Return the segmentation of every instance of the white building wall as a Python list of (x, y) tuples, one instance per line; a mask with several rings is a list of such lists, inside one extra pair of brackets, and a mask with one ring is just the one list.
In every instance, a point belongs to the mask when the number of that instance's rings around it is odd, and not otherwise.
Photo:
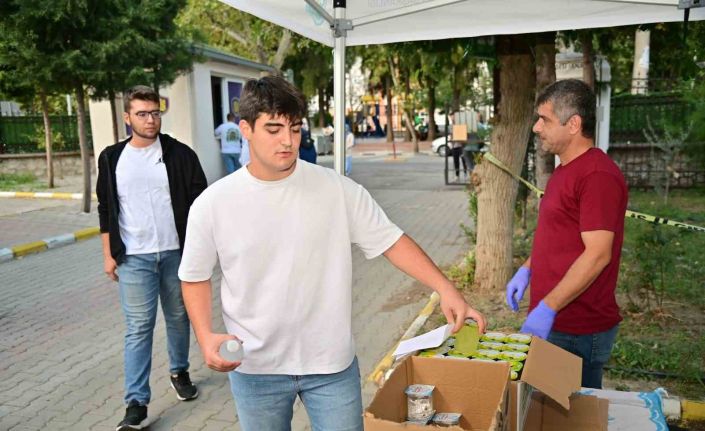
[[(264, 74), (261, 70), (244, 66), (209, 60), (204, 63), (194, 64), (193, 69), (190, 73), (178, 77), (173, 84), (160, 90), (160, 95), (168, 98), (168, 110), (162, 120), (162, 132), (170, 135), (194, 149), (198, 156), (208, 180), (209, 184), (221, 178), (226, 173), (220, 154), (220, 144), (212, 132), (218, 125), (214, 124), (211, 88), (211, 76), (245, 83), (249, 79), (258, 78)], [(108, 101), (91, 101), (89, 105), (94, 152), (97, 156), (106, 147), (114, 143), (110, 118), (110, 107)], [(125, 138), (125, 127), (122, 121), (122, 100), (118, 98), (117, 105), (120, 119), (118, 125), (120, 139)], [(223, 106), (223, 119), (227, 111), (227, 106)]]

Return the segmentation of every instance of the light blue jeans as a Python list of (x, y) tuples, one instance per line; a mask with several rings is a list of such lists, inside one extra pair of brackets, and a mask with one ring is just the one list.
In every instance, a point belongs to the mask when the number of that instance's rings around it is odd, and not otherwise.
[(239, 164), (240, 153), (221, 153), (222, 158), (224, 162), (226, 170), (226, 174), (230, 174), (234, 172), (241, 167), (240, 162)]
[(167, 342), (170, 370), (172, 374), (188, 370), (189, 366), (188, 358), (190, 335), (190, 324), (181, 293), (180, 282), (177, 273), (181, 258), (179, 249), (164, 252), (133, 255), (127, 255), (124, 261), (118, 268), (120, 297), (126, 324), (124, 346), (125, 402), (147, 405), (151, 397), (149, 378), (151, 369), (153, 336), (159, 300), (160, 298), (166, 324)]
[(296, 376), (292, 375), (262, 375), (246, 374), (235, 371), (228, 373), (242, 431), (290, 431), (293, 414), (293, 406), (297, 395), (301, 398), (310, 419), (312, 431), (363, 431), (360, 374), (356, 357), (348, 368), (338, 373)]
[(590, 388), (601, 389), (602, 385), (603, 367), (609, 360), (614, 344), (618, 330), (618, 324), (612, 328), (606, 331), (592, 334), (578, 335), (569, 334), (556, 331), (551, 331), (548, 337), (548, 341), (582, 358), (582, 386)]
[(345, 175), (348, 176), (351, 172), (352, 160), (352, 156), (351, 154), (347, 154), (345, 158)]

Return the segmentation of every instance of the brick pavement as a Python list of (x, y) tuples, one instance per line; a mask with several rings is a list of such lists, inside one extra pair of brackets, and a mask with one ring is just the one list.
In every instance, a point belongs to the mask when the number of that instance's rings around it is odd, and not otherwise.
[[(99, 239), (95, 238), (0, 265), (0, 430), (38, 430), (43, 429), (112, 430), (124, 414), (122, 399), (122, 347), (123, 323), (116, 286), (102, 275), (102, 259)], [(458, 223), (468, 223), (465, 194), (461, 189), (442, 186), (442, 159), (431, 156), (418, 156), (401, 163), (384, 163), (382, 157), (372, 157), (354, 162), (353, 178), (367, 187), (392, 219), (421, 245), (438, 264), (443, 265), (454, 263), (467, 246)], [(409, 294), (417, 291), (412, 281), (381, 258), (368, 261), (355, 248), (353, 280), (353, 326), (363, 380), (398, 339), (426, 301), (428, 294)], [(226, 376), (205, 368), (194, 339), (191, 354), (191, 373), (201, 392), (199, 399), (186, 403), (178, 402), (169, 386), (164, 324), (160, 315), (155, 333), (152, 384), (153, 397), (149, 409), (153, 430), (238, 430)], [(308, 429), (307, 416), (299, 403), (296, 408), (293, 430)], [(364, 405), (370, 401), (375, 389), (374, 384), (363, 382)], [(214, 312), (215, 327), (223, 328), (219, 309)], [(217, 286), (214, 290), (214, 305), (219, 302)]]

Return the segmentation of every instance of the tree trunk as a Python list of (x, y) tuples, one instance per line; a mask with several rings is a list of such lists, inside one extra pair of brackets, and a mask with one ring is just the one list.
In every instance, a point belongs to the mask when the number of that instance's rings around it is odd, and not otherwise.
[(459, 112), (460, 108), (460, 99), (462, 88), (465, 84), (462, 80), (462, 69), (459, 64), (454, 66), (452, 81), (452, 90), (451, 109), (451, 113)]
[(53, 152), (52, 149), (52, 135), (47, 98), (45, 91), (42, 89), (40, 92), (40, 97), (45, 135), (45, 148), (47, 167), (47, 184), (49, 188), (54, 188)]
[[(536, 57), (536, 88), (537, 98), (539, 93), (548, 86), (556, 81), (555, 56), (555, 32), (545, 32), (537, 35), (537, 41), (535, 49)], [(555, 156), (547, 152), (542, 149), (540, 139), (535, 135), (533, 141), (535, 148), (535, 172), (537, 187), (544, 190), (548, 180), (554, 169), (555, 163)]]
[(429, 103), (428, 108), (429, 112), (428, 113), (429, 118), (428, 121), (428, 141), (433, 141), (436, 137), (436, 130), (435, 115), (434, 115), (436, 107), (436, 92), (435, 83), (430, 79), (428, 79), (428, 99)]
[(385, 77), (385, 86), (387, 105), (386, 111), (387, 121), (387, 125), (386, 142), (393, 143), (394, 139), (393, 118), (393, 101), (392, 88), (391, 77), (388, 73)]
[[(515, 201), (517, 193), (517, 182), (504, 172), (490, 163), (484, 161), (474, 169), (472, 178), (478, 199), (478, 208), (475, 283), (482, 289), (503, 289), (512, 272), (513, 249), (512, 245)], [(535, 68), (529, 46), (524, 35), (500, 35), (497, 39), (497, 50), (500, 82), (499, 89), (502, 97), (496, 113), (497, 122), (492, 133), (492, 154), (507, 165), (513, 172), (520, 172), (530, 134), (535, 92)]]
[(595, 86), (595, 75), (593, 58), (592, 39), (592, 30), (584, 30), (579, 32), (579, 36), (582, 48), (583, 60), (583, 80), (594, 92)]
[(405, 99), (404, 106), (404, 117), (406, 128), (407, 140), (412, 140), (412, 149), (415, 154), (419, 152), (418, 138), (415, 132), (413, 118), (413, 109), (407, 105), (406, 101), (410, 99), (411, 94), (410, 81), (410, 71), (406, 70), (406, 73), (404, 73), (404, 87), (405, 91), (404, 98)]
[(90, 213), (91, 199), (91, 171), (90, 150), (88, 146), (86, 128), (85, 95), (82, 84), (76, 87), (76, 96), (77, 112), (80, 152), (83, 170), (83, 188), (82, 211), (86, 213)]
[(113, 142), (116, 143), (119, 141), (118, 127), (117, 122), (117, 110), (115, 102), (115, 91), (112, 89), (108, 90), (108, 95), (111, 111), (111, 117), (112, 121), (111, 122), (112, 126), (113, 138)]
[(403, 112), (403, 117), (406, 128), (406, 133), (411, 136), (413, 151), (415, 153), (419, 153), (419, 149), (418, 140), (416, 136), (410, 114), (410, 110), (404, 109)]
[(322, 128), (325, 127), (325, 120), (324, 107), (325, 103), (324, 96), (324, 89), (319, 87), (318, 90), (318, 104), (319, 108), (318, 117), (318, 127)]
[(286, 29), (282, 29), (282, 34), (278, 46), (277, 50), (270, 64), (280, 72), (284, 62), (284, 61), (291, 45), (292, 38), (291, 31)]

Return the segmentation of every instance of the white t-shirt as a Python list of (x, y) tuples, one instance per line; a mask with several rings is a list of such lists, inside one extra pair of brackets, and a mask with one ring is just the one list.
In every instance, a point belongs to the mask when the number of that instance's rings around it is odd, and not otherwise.
[(221, 152), (228, 154), (241, 153), (241, 140), (242, 138), (239, 126), (232, 122), (226, 122), (215, 128), (215, 136), (220, 138), (221, 142)]
[(294, 172), (280, 181), (261, 181), (252, 176), (247, 169), (241, 169), (213, 184), (200, 195), (190, 209), (185, 247), (179, 273), (181, 280), (191, 282), (208, 280), (218, 259), (222, 270), (221, 297), (224, 321), (228, 331), (244, 341), (245, 358), (237, 371), (250, 374), (286, 374), (293, 375), (328, 374), (341, 371), (352, 363), (355, 352), (351, 324), (352, 271), (351, 244), (356, 244), (369, 259), (379, 256), (398, 240), (403, 232), (387, 218), (383, 211), (363, 187), (329, 169), (298, 160)]
[(134, 147), (128, 143), (120, 155), (116, 169), (117, 190), (119, 203), (119, 221), (120, 234), (128, 255), (154, 253), (161, 251), (180, 249), (178, 234), (175, 225), (166, 166), (162, 160), (162, 147), (158, 137), (153, 144), (143, 148)]

